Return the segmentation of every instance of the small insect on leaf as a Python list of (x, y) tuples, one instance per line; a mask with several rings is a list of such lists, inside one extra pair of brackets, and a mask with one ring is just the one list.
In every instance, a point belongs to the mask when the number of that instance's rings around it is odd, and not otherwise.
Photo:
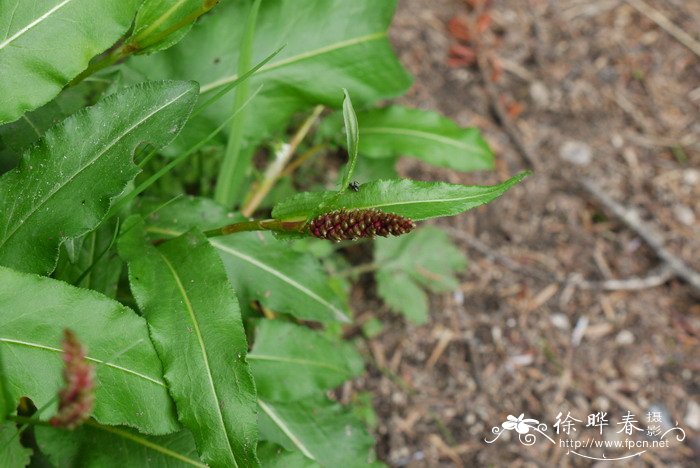
[(357, 181), (352, 181), (348, 186), (351, 190), (356, 192), (359, 191), (360, 185)]

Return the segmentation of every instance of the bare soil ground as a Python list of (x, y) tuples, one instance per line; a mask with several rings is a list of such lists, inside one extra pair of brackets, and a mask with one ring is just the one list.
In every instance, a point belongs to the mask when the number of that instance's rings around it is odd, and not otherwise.
[[(491, 445), (483, 441), (507, 416), (523, 414), (551, 425), (560, 411), (584, 420), (575, 437), (584, 438), (586, 414), (607, 410), (610, 424), (606, 437), (615, 439), (621, 417), (630, 410), (644, 429), (648, 412), (661, 413), (663, 430), (677, 423), (686, 431), (686, 439), (669, 449), (652, 449), (626, 463), (631, 466), (693, 466), (700, 458), (700, 293), (667, 269), (655, 250), (580, 184), (584, 178), (593, 182), (603, 194), (638, 212), (660, 235), (669, 251), (698, 272), (700, 265), (700, 57), (632, 5), (640, 2), (617, 0), (494, 0), (481, 12), (473, 10), (474, 0), (402, 0), (390, 33), (403, 62), (416, 78), (414, 87), (402, 103), (443, 112), (465, 126), (481, 127), (498, 158), (497, 170), (491, 173), (463, 174), (432, 168), (409, 159), (403, 163), (403, 173), (419, 179), (492, 184), (533, 165), (535, 173), (492, 205), (440, 223), (466, 251), (471, 263), (458, 292), (431, 298), (431, 323), (417, 328), (382, 309), (370, 291), (356, 290), (354, 300), (360, 313), (379, 315), (387, 325), (382, 334), (368, 342), (367, 350), (374, 362), (367, 377), (353, 386), (375, 392), (380, 458), (392, 466), (589, 466), (595, 462), (574, 455), (541, 439), (529, 448), (520, 444), (514, 431)], [(700, 38), (700, 2), (692, 0), (644, 0), (697, 42)], [(602, 458), (603, 450), (587, 450), (588, 454)], [(606, 456), (635, 453), (607, 451)], [(639, 276), (647, 282), (626, 281)]]

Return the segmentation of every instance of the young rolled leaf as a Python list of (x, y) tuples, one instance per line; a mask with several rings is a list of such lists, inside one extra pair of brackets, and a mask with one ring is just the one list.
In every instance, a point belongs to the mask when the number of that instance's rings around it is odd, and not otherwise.
[(164, 367), (164, 375), (177, 408), (180, 422), (193, 433), (202, 460), (212, 466), (258, 466), (255, 451), (257, 441), (256, 390), (246, 359), (247, 343), (236, 298), (217, 253), (204, 236), (195, 230), (155, 247), (144, 238), (142, 219), (133, 216), (126, 221), (119, 245), (120, 253), (128, 262), (131, 289), (149, 326), (151, 337)]
[(320, 394), (361, 373), (363, 369), (363, 359), (351, 345), (327, 339), (319, 332), (300, 326), (277, 320), (262, 320), (256, 328), (256, 335), (253, 349), (248, 357), (259, 394), (263, 399), (270, 401), (287, 401), (298, 400), (314, 394)]
[(272, 216), (279, 220), (306, 220), (317, 215), (319, 206), (323, 206), (324, 212), (342, 209), (370, 209), (375, 208), (383, 212), (396, 214), (416, 221), (435, 217), (455, 215), (494, 200), (525, 177), (528, 173), (522, 173), (500, 184), (492, 186), (469, 186), (437, 182), (428, 182), (409, 180), (380, 180), (363, 184), (357, 192), (349, 191), (339, 195), (334, 192), (304, 192), (278, 204), (273, 209)]
[(199, 460), (192, 434), (186, 430), (163, 436), (146, 436), (126, 427), (108, 426), (89, 424), (72, 431), (59, 430), (49, 427), (35, 427), (35, 433), (38, 446), (53, 464), (58, 467), (74, 466), (104, 468), (143, 467), (155, 468), (192, 467), (205, 467), (206, 465)]
[(140, 53), (151, 53), (166, 49), (180, 41), (189, 31), (193, 23), (197, 18), (211, 9), (217, 4), (219, 0), (145, 0), (138, 12), (131, 35), (125, 42), (125, 47), (132, 48)]
[(308, 458), (323, 466), (367, 466), (373, 458), (372, 449), (374, 441), (360, 421), (340, 405), (327, 399), (306, 399), (299, 401), (286, 403), (265, 401), (261, 399), (259, 403), (260, 409), (260, 424), (261, 438), (278, 444), (288, 450), (300, 452)]
[(44, 104), (56, 96), (67, 83), (85, 69), (92, 58), (113, 44), (127, 31), (140, 4), (140, 0), (55, 0), (38, 2), (34, 0), (1, 0), (0, 5), (0, 73), (0, 124), (16, 120), (23, 114)]
[[(128, 308), (94, 291), (76, 288), (60, 281), (31, 274), (26, 275), (0, 266), (0, 355), (10, 401), (16, 404), (21, 396), (28, 396), (39, 408), (55, 398), (62, 385), (62, 330), (68, 328), (74, 331), (88, 350), (87, 361), (95, 365), (97, 386), (95, 392), (94, 418), (102, 424), (127, 425), (149, 434), (163, 434), (173, 432), (179, 428), (173, 404), (162, 377), (163, 373), (160, 361), (149, 338), (145, 320)], [(55, 403), (47, 411), (46, 416), (55, 413)]]
[(4, 468), (23, 468), (29, 464), (32, 453), (31, 449), (26, 448), (21, 445), (21, 440), (17, 431), (18, 429), (16, 424), (9, 422), (0, 422), (0, 465)]
[(59, 246), (62, 239), (80, 236), (96, 227), (107, 212), (112, 198), (119, 194), (139, 170), (132, 162), (133, 150), (141, 143), (148, 142), (157, 147), (163, 146), (172, 140), (187, 119), (197, 97), (197, 88), (195, 83), (169, 81), (146, 83), (127, 88), (70, 117), (48, 131), (38, 144), (27, 150), (19, 167), (0, 177), (0, 264), (22, 271), (47, 274), (54, 270)]
[(378, 268), (376, 276), (378, 294), (394, 310), (404, 314), (408, 319), (416, 323), (423, 323), (427, 320), (428, 312), (427, 295), (421, 290), (425, 288), (435, 292), (442, 292), (456, 289), (460, 285), (454, 274), (465, 269), (466, 261), (463, 254), (452, 244), (444, 231), (434, 227), (424, 227), (412, 234), (398, 239), (377, 239), (374, 245), (374, 261)]
[[(490, 169), (494, 168), (494, 157), (489, 147), (478, 129), (461, 127), (451, 120), (434, 112), (398, 106), (392, 106), (382, 109), (374, 109), (358, 113), (360, 138), (359, 150), (363, 157), (376, 158), (386, 158), (396, 156), (412, 156), (432, 165), (460, 171), (469, 171)], [(341, 124), (340, 116), (336, 115), (326, 120), (321, 132), (330, 138), (339, 131)]]
[[(408, 88), (411, 80), (396, 58), (387, 37), (387, 30), (396, 4), (396, 0), (307, 0), (281, 0), (261, 2), (253, 44), (253, 64), (286, 43), (285, 49), (251, 78), (250, 87), (254, 90), (261, 82), (265, 85), (247, 119), (243, 135), (246, 144), (259, 142), (274, 132), (282, 131), (295, 112), (303, 112), (318, 104), (340, 108), (342, 101), (341, 88), (348, 88), (356, 105), (363, 105), (384, 98), (396, 96)], [(163, 53), (148, 57), (133, 57), (129, 64), (150, 79), (176, 78), (197, 80), (200, 84), (203, 99), (233, 80), (242, 72), (238, 68), (239, 50), (231, 44), (241, 44), (247, 14), (253, 1), (225, 1), (210, 14), (197, 23), (183, 40)], [(191, 123), (207, 134), (229, 115), (233, 105), (234, 96), (226, 96)], [(184, 148), (190, 146), (188, 125), (181, 142)]]
[(350, 183), (351, 183), (357, 161), (358, 156), (359, 134), (357, 117), (348, 91), (344, 88), (343, 115), (344, 125), (346, 136), (348, 155), (348, 160), (339, 189), (340, 192), (347, 190)]
[[(327, 276), (316, 259), (290, 249), (288, 243), (275, 239), (270, 233), (239, 233), (230, 236), (213, 238), (209, 240), (223, 261), (233, 287), (244, 310), (250, 309), (252, 302), (257, 301), (265, 307), (273, 311), (290, 314), (299, 319), (326, 322), (338, 321), (349, 322), (346, 301), (330, 285)], [(147, 219), (149, 233), (160, 238), (175, 237), (194, 227), (204, 230), (219, 227), (234, 221), (221, 206), (210, 200), (189, 198), (179, 200), (158, 211), (157, 215)], [(143, 206), (142, 213), (152, 210), (151, 206)]]

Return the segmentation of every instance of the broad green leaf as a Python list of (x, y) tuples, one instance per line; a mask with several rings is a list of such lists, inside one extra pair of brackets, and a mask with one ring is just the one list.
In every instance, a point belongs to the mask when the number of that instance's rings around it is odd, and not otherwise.
[[(412, 156), (432, 165), (460, 171), (470, 171), (494, 168), (494, 157), (489, 147), (478, 129), (461, 127), (451, 120), (434, 112), (397, 106), (391, 106), (386, 108), (366, 111), (358, 113), (360, 140), (359, 150), (363, 157), (376, 158), (385, 158), (395, 156)], [(328, 135), (338, 132), (341, 122), (337, 115), (324, 121), (323, 133)]]
[(257, 453), (263, 468), (309, 468), (318, 467), (319, 465), (306, 457), (299, 452), (290, 452), (275, 444), (267, 442), (262, 442), (258, 444)]
[[(272, 133), (281, 131), (288, 123), (291, 115), (319, 104), (340, 108), (342, 100), (341, 88), (348, 88), (357, 106), (398, 95), (408, 88), (410, 79), (397, 60), (391, 48), (386, 32), (396, 4), (395, 0), (306, 0), (274, 0), (261, 3), (254, 40), (253, 64), (286, 43), (286, 48), (252, 77), (250, 87), (266, 84), (245, 122), (244, 137), (248, 144), (260, 141)], [(190, 34), (175, 46), (160, 54), (149, 57), (133, 57), (128, 63), (149, 79), (166, 78), (192, 79), (199, 81), (204, 99), (239, 76), (238, 55), (247, 14), (252, 0), (223, 2), (213, 13), (194, 25)], [(192, 122), (200, 134), (207, 134), (229, 115), (233, 105), (234, 96), (227, 96)], [(191, 134), (189, 125), (182, 137), (196, 141), (201, 139)]]
[(70, 117), (48, 131), (38, 144), (27, 150), (19, 167), (0, 177), (0, 264), (24, 271), (46, 274), (54, 269), (61, 239), (80, 236), (97, 226), (109, 208), (110, 200), (121, 192), (138, 171), (132, 160), (134, 149), (144, 141), (156, 146), (165, 145), (173, 139), (186, 120), (196, 99), (196, 84), (183, 82), (151, 82), (129, 87)]
[(297, 400), (315, 394), (320, 394), (361, 373), (363, 369), (363, 362), (361, 357), (350, 344), (337, 341), (332, 341), (317, 331), (278, 320), (262, 320), (256, 328), (256, 334), (253, 349), (248, 357), (259, 394), (263, 399), (273, 401), (286, 401)]
[(74, 467), (72, 466), (103, 468), (146, 467), (152, 468), (205, 467), (198, 459), (192, 434), (186, 430), (163, 436), (147, 436), (125, 427), (106, 426), (89, 423), (73, 431), (60, 430), (49, 427), (36, 427), (35, 432), (38, 446), (56, 467)]
[(434, 227), (425, 227), (415, 232), (397, 239), (377, 239), (374, 245), (375, 264), (379, 266), (376, 276), (378, 293), (392, 309), (402, 313), (410, 320), (417, 323), (424, 323), (427, 318), (428, 308), (427, 295), (421, 291), (421, 287), (437, 292), (447, 291), (455, 289), (460, 285), (455, 274), (466, 269), (466, 261), (463, 254), (452, 244), (444, 231)]
[(363, 184), (357, 192), (349, 191), (339, 195), (334, 192), (305, 192), (275, 206), (272, 213), (274, 218), (282, 220), (304, 220), (314, 215), (318, 207), (323, 203), (324, 212), (342, 208), (353, 209), (365, 209), (374, 208), (411, 218), (416, 221), (441, 216), (452, 216), (492, 201), (500, 196), (511, 187), (521, 181), (529, 173), (522, 173), (500, 184), (492, 186), (469, 186), (437, 182), (427, 182), (408, 180), (379, 180)]
[(145, 0), (138, 12), (130, 38), (126, 40), (127, 47), (138, 49), (139, 53), (151, 53), (166, 49), (180, 41), (189, 31), (193, 22), (200, 16), (217, 4), (219, 0)]
[(128, 260), (130, 285), (141, 311), (148, 322), (151, 337), (164, 367), (164, 375), (177, 408), (180, 421), (193, 433), (200, 455), (205, 462), (213, 466), (254, 466), (258, 464), (255, 454), (257, 437), (255, 385), (246, 360), (247, 344), (237, 301), (217, 253), (202, 234), (195, 230), (155, 247), (144, 238), (142, 219), (133, 217), (126, 221), (119, 245), (121, 254)]
[(256, 300), (272, 311), (290, 314), (300, 319), (323, 322), (335, 321), (348, 322), (347, 307), (341, 297), (331, 288), (326, 274), (316, 260), (306, 255), (291, 251), (287, 243), (268, 233), (252, 233), (248, 232), (212, 239), (211, 243), (220, 253), (235, 289), (243, 300), (249, 303)]
[[(0, 266), (0, 356), (11, 401), (18, 401), (21, 396), (30, 397), (37, 407), (41, 407), (54, 398), (62, 384), (62, 354), (61, 345), (62, 329), (70, 328), (87, 349), (87, 360), (95, 364), (97, 383), (94, 416), (99, 423), (128, 425), (145, 433), (158, 434), (170, 433), (178, 429), (175, 411), (164, 381), (161, 363), (150, 341), (145, 320), (126, 307), (96, 292), (77, 288), (57, 280), (18, 272)], [(54, 403), (48, 414), (56, 408)]]
[[(211, 244), (216, 248), (225, 266), (241, 305), (248, 309), (253, 301), (258, 301), (267, 308), (276, 312), (287, 313), (301, 319), (324, 322), (333, 321), (349, 322), (345, 300), (330, 286), (328, 278), (316, 259), (308, 255), (293, 251), (286, 242), (276, 239), (268, 233), (251, 233), (247, 232), (209, 239)], [(214, 202), (206, 199), (183, 199), (169, 205), (147, 220), (149, 232), (158, 237), (175, 237), (195, 226), (203, 230), (219, 227), (238, 220), (227, 215), (226, 211)], [(143, 211), (147, 212), (150, 208), (145, 207)]]
[(2, 99), (0, 106), (0, 124), (16, 120), (23, 114), (44, 104), (58, 94), (65, 85), (87, 67), (89, 60), (116, 42), (129, 28), (141, 0), (104, 0), (97, 2), (93, 0), (1, 0), (0, 5), (0, 95)]
[(406, 273), (393, 273), (382, 271), (378, 271), (375, 276), (377, 284), (377, 293), (390, 308), (403, 314), (409, 320), (415, 323), (420, 324), (425, 323), (427, 319), (429, 311), (428, 304), (428, 298), (425, 292), (414, 284)]
[(344, 127), (346, 135), (348, 154), (349, 159), (345, 171), (339, 190), (341, 192), (347, 189), (355, 170), (358, 156), (359, 134), (357, 117), (348, 91), (344, 89), (343, 113)]
[(460, 286), (455, 274), (465, 270), (467, 263), (463, 254), (450, 240), (448, 235), (442, 230), (436, 227), (429, 226), (397, 239), (378, 238), (374, 244), (374, 257), (380, 271), (397, 272), (404, 272), (410, 276), (412, 280), (434, 292), (442, 292), (452, 290)]
[(0, 422), (0, 466), (4, 468), (22, 468), (28, 465), (32, 453), (31, 449), (25, 448), (21, 445), (19, 436), (17, 433), (17, 425), (10, 422)]
[(277, 403), (259, 400), (261, 438), (278, 444), (286, 449), (300, 452), (308, 458), (323, 466), (336, 467), (365, 467), (373, 460), (372, 448), (374, 441), (357, 418), (337, 403), (324, 399), (306, 399), (297, 402)]

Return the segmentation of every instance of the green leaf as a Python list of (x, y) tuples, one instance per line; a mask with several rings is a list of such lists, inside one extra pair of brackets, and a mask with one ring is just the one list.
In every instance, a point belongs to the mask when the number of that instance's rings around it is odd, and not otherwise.
[(445, 232), (435, 227), (426, 227), (396, 239), (378, 238), (374, 244), (375, 264), (379, 266), (376, 276), (378, 293), (392, 309), (402, 313), (410, 320), (416, 323), (425, 323), (428, 313), (427, 295), (420, 289), (423, 287), (435, 292), (442, 292), (456, 289), (460, 284), (454, 274), (466, 269), (466, 260), (460, 250), (453, 245)]
[(138, 49), (138, 53), (151, 53), (169, 48), (181, 40), (189, 31), (193, 22), (200, 16), (217, 4), (219, 0), (145, 0), (136, 17), (134, 27), (130, 38), (125, 41), (126, 45)]
[(28, 465), (32, 453), (31, 449), (25, 448), (21, 445), (19, 436), (17, 433), (17, 427), (14, 423), (8, 422), (0, 423), (0, 466), (4, 468), (22, 468)]
[(257, 437), (255, 385), (246, 360), (247, 344), (237, 301), (217, 253), (202, 234), (193, 230), (156, 248), (146, 241), (141, 220), (136, 216), (125, 221), (124, 233), (119, 244), (120, 252), (128, 261), (131, 289), (149, 326), (151, 336), (164, 367), (166, 381), (177, 408), (180, 421), (193, 433), (202, 460), (213, 466), (254, 466), (258, 464), (255, 454)]
[[(401, 94), (410, 84), (410, 79), (394, 55), (386, 33), (396, 4), (395, 0), (355, 0), (351, 2), (344, 0), (279, 0), (261, 2), (254, 39), (253, 64), (285, 43), (285, 49), (253, 76), (250, 83), (251, 88), (265, 82), (264, 90), (256, 99), (256, 106), (250, 110), (243, 135), (247, 144), (255, 143), (284, 128), (293, 114), (309, 109), (318, 104), (339, 108), (342, 102), (338, 89), (348, 88), (357, 106)], [(147, 77), (192, 79), (200, 82), (203, 99), (235, 79), (242, 72), (238, 69), (239, 47), (242, 41), (245, 19), (252, 1), (223, 2), (213, 13), (194, 25), (189, 35), (175, 46), (160, 54), (149, 57), (133, 57), (128, 63)], [(227, 96), (209, 109), (201, 118), (193, 119), (193, 125), (205, 135), (227, 117), (233, 107), (234, 96)], [(190, 133), (189, 124), (183, 139), (200, 139)]]
[(62, 329), (72, 329), (88, 351), (87, 360), (95, 364), (97, 382), (94, 418), (101, 423), (127, 425), (149, 434), (163, 434), (175, 431), (179, 426), (175, 416), (175, 410), (162, 377), (163, 373), (160, 361), (149, 338), (145, 320), (126, 307), (94, 291), (76, 288), (60, 281), (31, 274), (26, 275), (0, 266), (0, 350), (9, 396), (13, 402), (24, 396), (30, 397), (38, 408), (53, 399), (63, 384), (61, 375), (63, 366), (61, 345)]
[(33, 0), (3, 0), (0, 4), (0, 82), (0, 94), (3, 98), (0, 107), (0, 124), (13, 121), (26, 112), (41, 106), (56, 96), (67, 83), (86, 68), (90, 59), (102, 52), (118, 40), (129, 28), (141, 0), (55, 0), (37, 2)]
[(288, 313), (300, 319), (323, 322), (335, 321), (350, 322), (346, 312), (347, 307), (337, 293), (330, 287), (326, 273), (320, 267), (318, 262), (306, 255), (291, 251), (286, 241), (275, 239), (270, 233), (239, 233), (225, 237), (210, 240), (211, 244), (219, 251), (235, 289), (247, 303), (257, 300), (267, 308), (276, 312)]
[(186, 430), (163, 436), (147, 436), (125, 427), (105, 426), (89, 423), (71, 431), (42, 426), (35, 427), (35, 433), (38, 446), (56, 467), (66, 467), (73, 466), (103, 468), (144, 467), (154, 468), (193, 467), (206, 467), (198, 459), (192, 434)]
[[(494, 168), (494, 157), (489, 147), (478, 129), (461, 127), (451, 120), (434, 112), (397, 106), (391, 106), (383, 109), (375, 109), (359, 113), (359, 130), (361, 137), (359, 150), (363, 157), (376, 158), (385, 158), (395, 156), (412, 156), (432, 165), (460, 171), (470, 171)], [(327, 135), (337, 132), (340, 126), (339, 116), (333, 116), (325, 121), (323, 133)]]
[(441, 229), (431, 226), (427, 226), (408, 235), (396, 239), (378, 238), (374, 244), (374, 252), (375, 262), (379, 267), (379, 271), (386, 271), (392, 273), (404, 272), (411, 277), (413, 281), (435, 292), (443, 292), (455, 289), (460, 285), (454, 274), (465, 270), (467, 263), (463, 253), (452, 243), (448, 235)]
[(248, 357), (259, 394), (263, 399), (273, 401), (285, 401), (296, 400), (334, 388), (349, 379), (360, 374), (363, 369), (363, 362), (361, 357), (350, 344), (328, 339), (318, 332), (307, 328), (278, 320), (262, 320), (256, 328), (256, 335), (253, 349)]
[(3, 367), (2, 361), (2, 356), (0, 356), (0, 423), (4, 422), (6, 417), (12, 410), (13, 405), (8, 397), (8, 394), (6, 389), (5, 374)]
[(426, 293), (415, 285), (411, 280), (409, 276), (403, 273), (392, 273), (380, 271), (376, 273), (377, 293), (392, 310), (400, 312), (410, 321), (418, 324), (422, 324), (426, 322), (429, 313), (428, 300)]
[(290, 452), (275, 444), (267, 442), (260, 442), (258, 446), (257, 452), (263, 468), (307, 468), (318, 467), (319, 465), (298, 452)]
[(308, 458), (324, 466), (363, 467), (370, 463), (373, 456), (371, 452), (374, 441), (358, 419), (340, 405), (325, 399), (306, 399), (296, 402), (282, 403), (259, 400), (261, 437), (282, 446), (286, 449), (300, 452)]
[(416, 221), (441, 216), (452, 216), (492, 201), (500, 196), (511, 187), (521, 181), (528, 173), (524, 172), (500, 184), (492, 186), (469, 186), (452, 184), (441, 182), (427, 182), (408, 180), (380, 180), (363, 184), (357, 192), (346, 192), (338, 196), (335, 192), (305, 192), (275, 206), (272, 213), (274, 218), (282, 220), (304, 220), (315, 214), (318, 207), (323, 203), (324, 212), (342, 208), (353, 209), (365, 209), (374, 208), (411, 218)]
[[(286, 242), (276, 239), (268, 233), (239, 233), (229, 236), (210, 239), (211, 245), (215, 247), (223, 261), (234, 289), (242, 306), (247, 309), (254, 300), (271, 310), (290, 314), (300, 319), (324, 322), (333, 321), (349, 322), (345, 301), (330, 285), (327, 275), (316, 260), (308, 255), (293, 251)], [(180, 200), (169, 205), (147, 220), (149, 226), (148, 231), (159, 237), (175, 237), (195, 226), (203, 230), (219, 227), (235, 221), (221, 206), (210, 200), (201, 198)], [(150, 208), (144, 207), (145, 213)]]
[(344, 125), (347, 141), (347, 145), (349, 158), (345, 172), (339, 190), (341, 192), (346, 191), (354, 173), (355, 167), (357, 163), (358, 154), (359, 136), (358, 124), (357, 117), (354, 110), (350, 96), (346, 88), (344, 90), (345, 98), (343, 102), (343, 113)]
[(96, 227), (107, 212), (111, 198), (119, 194), (138, 171), (131, 158), (136, 146), (146, 141), (156, 146), (165, 145), (173, 139), (186, 120), (196, 99), (196, 84), (183, 82), (151, 82), (127, 88), (70, 117), (48, 131), (38, 144), (26, 151), (20, 167), (0, 177), (0, 264), (24, 271), (46, 274), (54, 269), (61, 239), (80, 236)]

